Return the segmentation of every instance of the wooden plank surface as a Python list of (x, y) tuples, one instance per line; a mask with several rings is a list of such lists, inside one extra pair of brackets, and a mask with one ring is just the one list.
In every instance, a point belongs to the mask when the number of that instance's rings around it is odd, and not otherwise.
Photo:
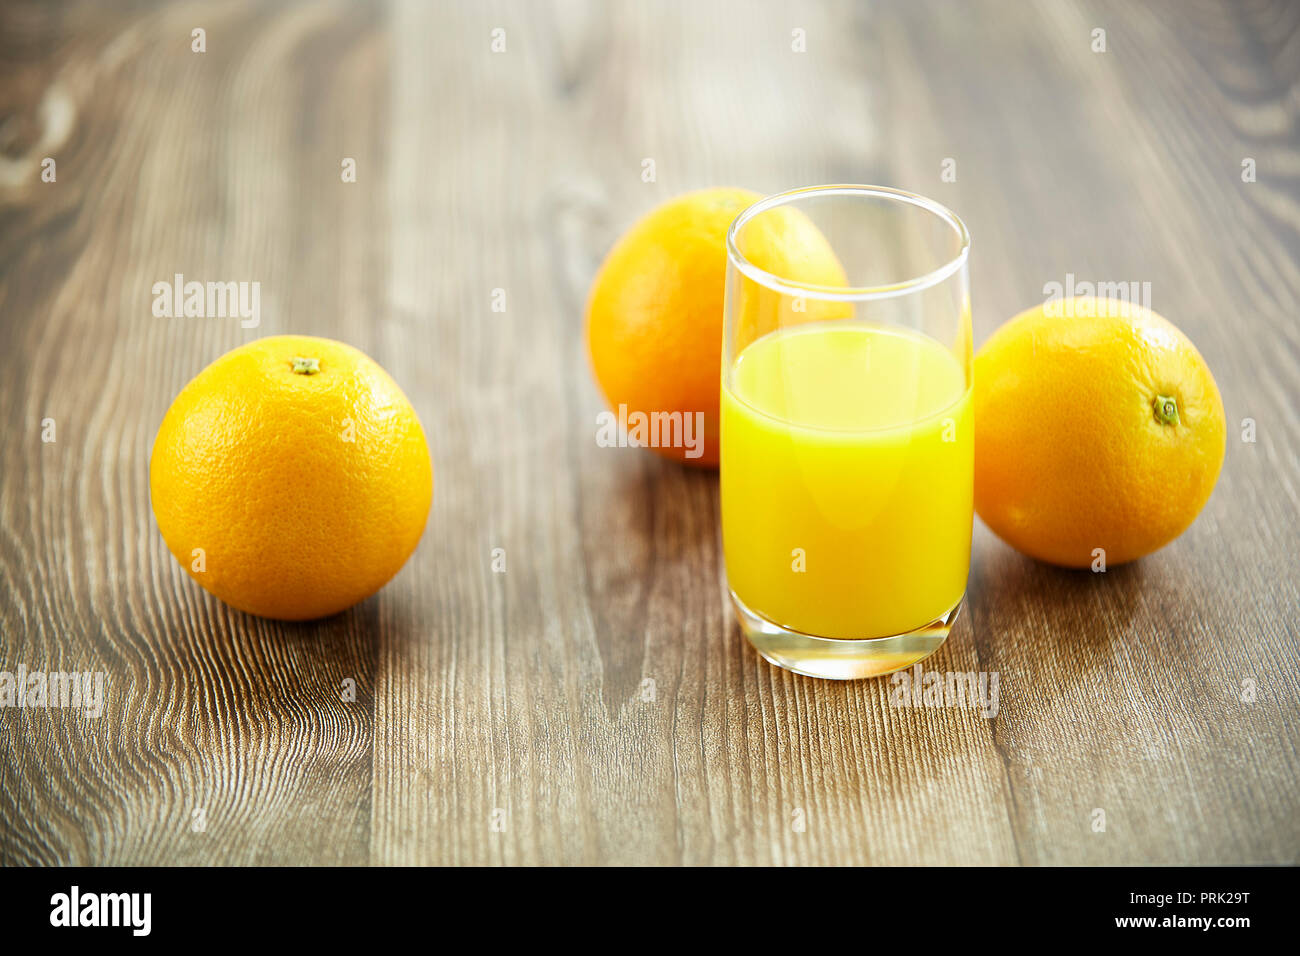
[[(104, 671), (105, 712), (0, 709), (0, 863), (269, 863), (1261, 863), (1300, 859), (1300, 634), (1296, 628), (1300, 421), (1300, 6), (1274, 3), (392, 3), (5, 4), (0, 23), (0, 669)], [(619, 232), (658, 201), (691, 188), (732, 183), (765, 192), (825, 181), (878, 182), (919, 191), (951, 205), (970, 225), (977, 342), (1064, 277), (1151, 282), (1152, 305), (1191, 335), (1217, 375), (1230, 425), (1225, 471), (1204, 514), (1172, 547), (1104, 575), (1058, 571), (1019, 556), (977, 525), (968, 607), (933, 669), (999, 673), (999, 711), (891, 708), (888, 681), (825, 683), (773, 669), (748, 649), (724, 601), (715, 476), (595, 443), (599, 397), (585, 363), (580, 311), (595, 265)], [(236, 613), (199, 590), (165, 550), (148, 506), (148, 449), (169, 400), (207, 361), (254, 337), (292, 331), (342, 338), (373, 355), (403, 386), (423, 420), (435, 455), (435, 502), (427, 534), (408, 566), (376, 598), (325, 622), (289, 626)], [(173, 277), (261, 282), (262, 323), (153, 317), (151, 285)], [(340, 181), (343, 158), (356, 159), (357, 182)], [(207, 52), (191, 52), (193, 28), (206, 29)], [(56, 159), (57, 181), (41, 182), (43, 157)]]

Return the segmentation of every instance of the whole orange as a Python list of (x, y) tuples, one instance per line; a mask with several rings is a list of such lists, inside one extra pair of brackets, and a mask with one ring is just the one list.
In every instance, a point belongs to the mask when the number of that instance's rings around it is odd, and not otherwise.
[[(633, 225), (614, 245), (593, 280), (586, 308), (586, 333), (591, 364), (598, 383), (610, 407), (649, 416), (658, 413), (704, 414), (703, 454), (691, 459), (683, 447), (656, 446), (654, 450), (673, 460), (701, 466), (717, 465), (724, 292), (727, 264), (726, 235), (731, 222), (760, 195), (740, 188), (715, 188), (688, 193), (665, 202)], [(751, 232), (743, 253), (760, 268), (787, 277), (824, 285), (846, 285), (843, 269), (821, 232), (796, 210), (783, 209), (765, 217)]]
[(1175, 538), (1190, 525), (1210, 497), (1225, 454), (1226, 426), (1221, 396), (1206, 362), (1185, 335), (1163, 317), (1139, 305), (1082, 296), (1028, 309), (1004, 324), (980, 349), (975, 360), (975, 506), (981, 518), (1001, 538), (1019, 550), (1047, 562), (1072, 567), (1119, 564), (1147, 555)]
[(401, 568), (421, 538), (432, 499), (432, 463), (420, 421), (402, 391), (378, 364), (356, 349), (334, 340), (301, 336), (279, 336), (260, 339), (221, 355), (183, 388), (165, 415), (154, 444), (149, 471), (153, 510), (169, 550), (199, 584), (226, 603), (253, 614), (284, 620), (314, 619), (338, 612), (376, 592)]

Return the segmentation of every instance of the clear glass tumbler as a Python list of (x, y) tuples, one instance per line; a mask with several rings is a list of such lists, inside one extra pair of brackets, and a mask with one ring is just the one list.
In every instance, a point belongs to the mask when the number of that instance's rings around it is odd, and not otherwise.
[(831, 184), (766, 197), (740, 214), (729, 230), (721, 400), (720, 486), (724, 549), (730, 594), (743, 630), (760, 655), (778, 665), (808, 676), (847, 679), (881, 675), (909, 666), (941, 647), (961, 606), (968, 577), (973, 510), (972, 339), (967, 263), (970, 238), (961, 220), (944, 206), (918, 195), (884, 187)]

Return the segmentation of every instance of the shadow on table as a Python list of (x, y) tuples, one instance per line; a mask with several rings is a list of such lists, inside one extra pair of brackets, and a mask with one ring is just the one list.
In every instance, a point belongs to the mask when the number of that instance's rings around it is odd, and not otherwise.
[(1036, 655), (1041, 651), (1069, 659), (1061, 662), (1077, 674), (1112, 656), (1112, 644), (1131, 635), (1131, 626), (1147, 577), (1142, 560), (1107, 568), (1105, 572), (1057, 567), (1023, 555), (981, 529), (974, 555), (968, 594), (980, 655), (1003, 659), (1020, 655), (1007, 652), (1007, 642), (1014, 641), (1029, 654)]

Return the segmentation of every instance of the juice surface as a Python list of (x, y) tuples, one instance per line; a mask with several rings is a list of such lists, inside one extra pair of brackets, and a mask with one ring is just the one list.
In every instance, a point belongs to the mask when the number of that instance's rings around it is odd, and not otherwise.
[(950, 610), (963, 595), (969, 566), (973, 505), (973, 431), (969, 385), (960, 362), (937, 341), (910, 331), (845, 320), (796, 326), (767, 335), (746, 347), (724, 378), (721, 399), (721, 504), (728, 585), (751, 610), (782, 626), (820, 637), (869, 638), (899, 634), (926, 624)]

